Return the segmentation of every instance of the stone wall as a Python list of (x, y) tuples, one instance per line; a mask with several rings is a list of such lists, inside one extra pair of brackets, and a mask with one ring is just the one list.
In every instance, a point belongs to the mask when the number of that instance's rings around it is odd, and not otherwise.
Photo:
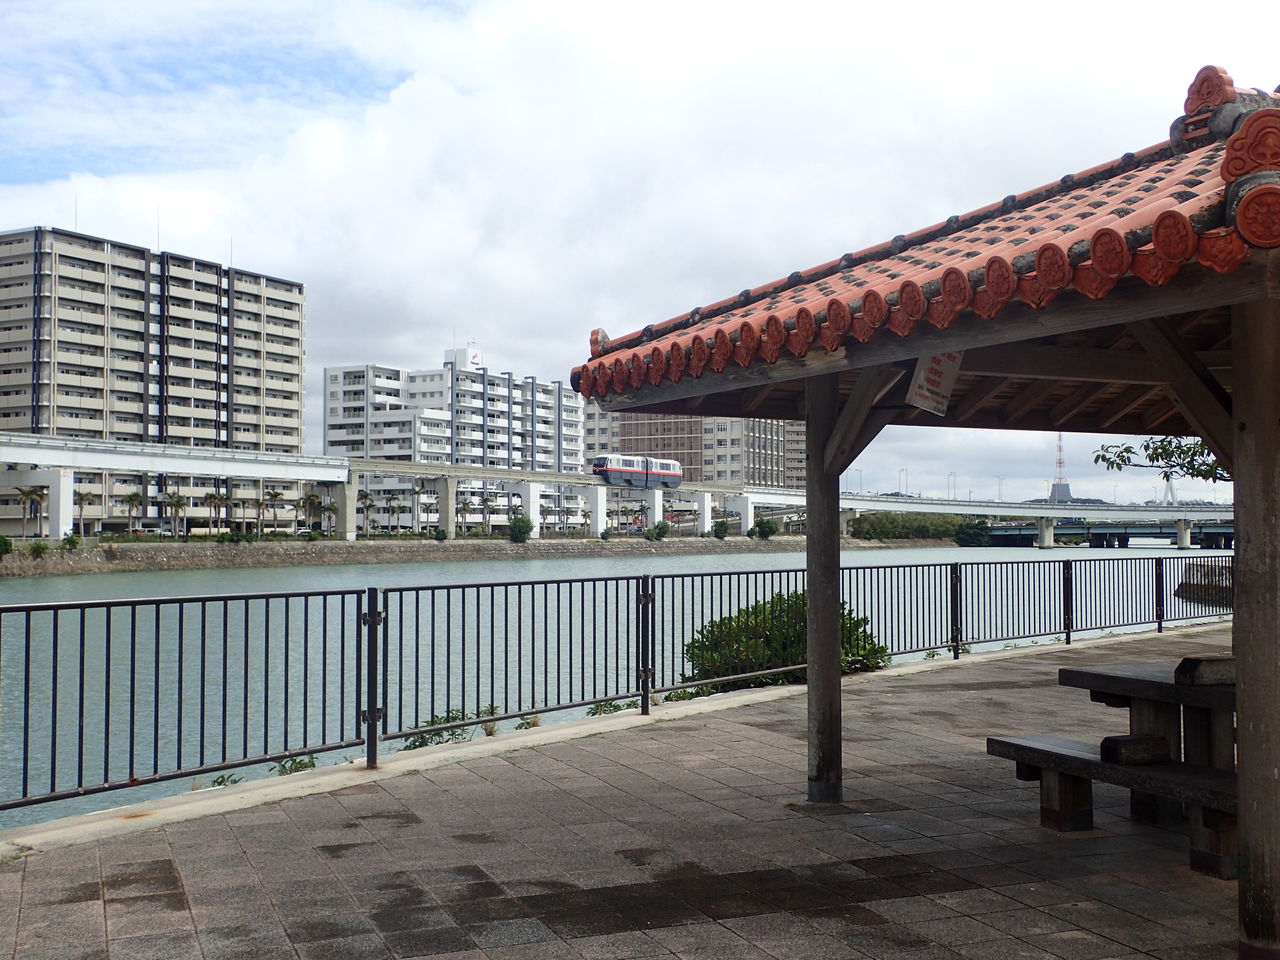
[[(547, 539), (518, 544), (500, 540), (463, 539), (439, 542), (433, 540), (284, 541), (243, 543), (191, 542), (154, 543), (113, 543), (67, 552), (54, 548), (39, 559), (17, 552), (0, 560), (0, 578), (112, 572), (250, 567), (437, 562), (485, 559), (496, 560), (525, 558), (610, 557), (634, 555), (672, 555), (774, 553), (804, 551), (804, 537), (777, 535), (766, 542), (738, 536), (719, 541), (713, 538), (676, 538), (651, 543), (640, 538), (615, 538), (608, 541)], [(915, 541), (888, 543), (845, 539), (842, 549), (921, 545)]]

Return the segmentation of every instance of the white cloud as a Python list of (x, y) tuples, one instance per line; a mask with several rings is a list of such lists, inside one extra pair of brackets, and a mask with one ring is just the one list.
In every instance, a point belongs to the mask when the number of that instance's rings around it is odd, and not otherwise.
[[(1271, 44), (1233, 30), (1228, 46), (1188, 30), (1176, 4), (1159, 18), (1102, 4), (1076, 4), (1070, 18), (1002, 5), (672, 2), (637, 5), (501, 0), (452, 7), (377, 0), (96, 4), (15, 2), (0, 10), (10, 58), (0, 77), (15, 92), (0, 102), (9, 144), (0, 154), (29, 173), (0, 188), (5, 226), (77, 224), (84, 231), (152, 245), (181, 251), (236, 263), (305, 282), (308, 289), (309, 438), (318, 444), (320, 367), (378, 359), (433, 366), (452, 341), (475, 337), (493, 367), (560, 379), (584, 356), (592, 326), (621, 333), (1161, 140), (1199, 66), (1220, 61), (1242, 84), (1277, 81)], [(1018, 495), (1035, 496), (1052, 474), (1052, 438), (956, 434), (901, 430), (879, 440), (860, 467), (889, 490), (901, 459), (916, 485), (993, 487), (995, 472), (1024, 477)], [(1102, 475), (1087, 460), (1095, 440), (1068, 471), (1076, 490), (1149, 487), (1146, 477)], [(66, 155), (121, 158), (134, 164), (44, 179), (29, 172), (31, 156), (61, 170)]]

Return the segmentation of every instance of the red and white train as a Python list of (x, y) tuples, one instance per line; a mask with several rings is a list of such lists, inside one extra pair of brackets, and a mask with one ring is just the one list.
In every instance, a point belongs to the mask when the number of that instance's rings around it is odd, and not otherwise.
[(591, 471), (607, 484), (643, 488), (674, 488), (680, 485), (682, 478), (682, 467), (678, 461), (616, 454), (595, 457)]

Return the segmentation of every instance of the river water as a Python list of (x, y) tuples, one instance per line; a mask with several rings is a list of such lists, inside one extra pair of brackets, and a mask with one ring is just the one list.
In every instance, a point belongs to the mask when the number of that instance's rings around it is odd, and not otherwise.
[[(659, 556), (648, 554), (629, 557), (489, 560), (387, 564), (244, 568), (92, 574), (72, 576), (0, 580), (0, 604), (128, 599), (244, 593), (490, 583), (649, 574), (731, 572), (804, 568), (804, 553), (760, 553)], [(951, 547), (850, 549), (841, 552), (841, 566), (891, 566), (961, 562), (1034, 561), (1066, 558), (1090, 559), (1135, 556), (1180, 555), (1164, 543), (1119, 550), (1059, 547), (1049, 551), (1032, 548), (965, 548)]]
[[(64, 603), (386, 588), (415, 605), (406, 639), (390, 644), (388, 661), (398, 647), (401, 659), (392, 666), (387, 695), (393, 730), (411, 729), (436, 713), (435, 687), (467, 691), (469, 676), (476, 691), (469, 711), (503, 699), (493, 694), (495, 678), (500, 693), (509, 683), (517, 688), (514, 707), (508, 690), (505, 708), (519, 712), (533, 705), (573, 702), (635, 688), (627, 609), (620, 592), (609, 602), (596, 599), (595, 587), (554, 587), (549, 605), (545, 587), (518, 594), (510, 602), (501, 591), (475, 589), (477, 585), (679, 574), (658, 586), (658, 630), (668, 641), (659, 643), (658, 656), (673, 660), (657, 682), (679, 682), (683, 644), (697, 626), (673, 611), (704, 602), (708, 583), (733, 583), (722, 612), (732, 612), (777, 589), (798, 589), (803, 581), (772, 576), (716, 578), (712, 575), (803, 569), (804, 553), (747, 553), (713, 555), (501, 560), (113, 573), (0, 581), (0, 604)], [(61, 659), (50, 660), (46, 647), (20, 657), (23, 639), (8, 630), (0, 644), (4, 704), (0, 708), (0, 799), (17, 796), (14, 774), (27, 750), (42, 750), (50, 738), (73, 742), (77, 704), (90, 703), (86, 716), (130, 730), (127, 759), (119, 743), (109, 750), (98, 740), (81, 749), (80, 766), (96, 769), (83, 755), (101, 756), (103, 779), (118, 780), (133, 767), (135, 749), (144, 764), (147, 752), (192, 754), (234, 743), (239, 724), (247, 732), (277, 713), (283, 697), (284, 727), (304, 743), (349, 742), (353, 691), (350, 661), (339, 661), (315, 647), (308, 667), (307, 625), (288, 609), (264, 622), (245, 604), (243, 617), (221, 610), (221, 648), (214, 642), (195, 657), (195, 635), (211, 611), (190, 609), (162, 623), (157, 611), (153, 628), (132, 628), (143, 637), (139, 647), (126, 642), (121, 618), (149, 616), (145, 607), (117, 610), (117, 638), (113, 653), (107, 628), (106, 684), (84, 660), (84, 644), (67, 633), (76, 627), (69, 614), (55, 630), (63, 635)], [(1061, 567), (1027, 562), (1062, 559), (1103, 562), (1077, 566), (1075, 594), (1104, 593), (1115, 596), (1087, 597), (1087, 606), (1107, 623), (1136, 623), (1146, 615), (1128, 616), (1122, 606), (1129, 596), (1150, 598), (1151, 567), (1107, 561), (1193, 556), (1156, 543), (1119, 550), (951, 547), (847, 550), (842, 553), (843, 578), (842, 593), (872, 619), (872, 633), (901, 659), (922, 657), (924, 646), (948, 642), (949, 578), (945, 563), (982, 564), (980, 576), (963, 580), (960, 589), (966, 609), (964, 640), (1046, 637), (1061, 617)], [(0, 812), (0, 828), (78, 813), (208, 785), (208, 775)], [(296, 705), (318, 693), (318, 702), (347, 705), (331, 711), (320, 737), (315, 737), (316, 715), (289, 714), (289, 696)], [(581, 626), (614, 616), (621, 609), (621, 629), (599, 628), (622, 637), (608, 653)], [(481, 634), (489, 648), (454, 654), (421, 631), (445, 638)], [(280, 630), (286, 620), (296, 628), (291, 653), (286, 626), (284, 653), (261, 639)], [(427, 613), (421, 597), (458, 597), (464, 606)], [(491, 616), (502, 604), (501, 616), (529, 624), (527, 640), (516, 642), (511, 619), (495, 627)], [(288, 739), (267, 743), (264, 731), (262, 745), (238, 755), (257, 757), (289, 747)], [(55, 754), (61, 777), (71, 776), (74, 756), (62, 747)], [(43, 671), (29, 666), (65, 673), (55, 692), (41, 686)], [(175, 697), (171, 691), (199, 667), (202, 680)], [(412, 700), (412, 722), (395, 725), (395, 710)], [(79, 693), (68, 681), (80, 643)], [(546, 723), (582, 715), (582, 708), (545, 715)], [(336, 762), (361, 751), (321, 753), (320, 763)], [(269, 775), (265, 765), (235, 771), (246, 778)], [(528, 652), (521, 668), (504, 660), (509, 651)], [(354, 637), (354, 606), (343, 606), (341, 615)], [(481, 691), (482, 653), (488, 653), (487, 691)], [(215, 719), (217, 694), (232, 723)], [(198, 745), (189, 728), (198, 709), (200, 713)], [(530, 699), (522, 701), (520, 674), (529, 681)], [(135, 660), (144, 667), (140, 685), (132, 681)], [(321, 681), (318, 666), (332, 662), (335, 668)], [(172, 653), (176, 647), (190, 651), (186, 665)], [(417, 699), (433, 690), (419, 718)], [(547, 694), (547, 676), (554, 661), (553, 693)], [(145, 668), (154, 656), (156, 671), (148, 675)], [(206, 664), (212, 686), (203, 685)], [(495, 649), (505, 665), (495, 668)], [(1194, 551), (1194, 558), (1221, 553)], [(417, 587), (459, 590), (413, 591)], [(189, 769), (189, 759), (172, 768)], [(91, 722), (85, 737), (96, 736)]]

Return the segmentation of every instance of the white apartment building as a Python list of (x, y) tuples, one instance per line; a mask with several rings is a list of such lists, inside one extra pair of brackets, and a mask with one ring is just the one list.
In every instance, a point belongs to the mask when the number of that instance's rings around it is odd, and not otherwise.
[[(304, 293), (302, 284), (210, 261), (47, 227), (0, 232), (0, 429), (53, 436), (292, 454), (302, 453)], [(296, 498), (299, 485), (216, 477), (77, 472), (75, 480), (78, 510), (90, 532), (156, 524), (174, 492), (187, 499), (186, 519), (193, 527), (212, 525), (203, 497), (212, 492), (233, 500), (241, 509), (215, 508), (226, 525), (233, 512), (244, 525), (263, 513), (259, 502), (273, 490)], [(17, 532), (23, 507), (12, 488), (0, 488), (0, 530)]]
[[(447, 351), (440, 369), (412, 370), (377, 363), (325, 368), (325, 454), (332, 456), (473, 465), (521, 471), (576, 473), (583, 472), (583, 399), (559, 380), (548, 382), (487, 369), (476, 345)], [(403, 478), (373, 476), (368, 482), (369, 495), (360, 508), (382, 527), (413, 529), (440, 522), (434, 504), (439, 492), (433, 483), (410, 488)], [(474, 482), (460, 486), (459, 501), (470, 501), (472, 509), (464, 522), (483, 523), (480, 502), (488, 499), (501, 517), (506, 515), (506, 496), (493, 485)], [(558, 515), (552, 522), (567, 521), (566, 510), (577, 510), (576, 497), (558, 497), (542, 505)]]
[(681, 416), (605, 411), (594, 401), (587, 401), (584, 414), (584, 440), (586, 461), (610, 452), (672, 458), (683, 464), (685, 481), (802, 489), (805, 483), (804, 428), (803, 422), (745, 418)]

